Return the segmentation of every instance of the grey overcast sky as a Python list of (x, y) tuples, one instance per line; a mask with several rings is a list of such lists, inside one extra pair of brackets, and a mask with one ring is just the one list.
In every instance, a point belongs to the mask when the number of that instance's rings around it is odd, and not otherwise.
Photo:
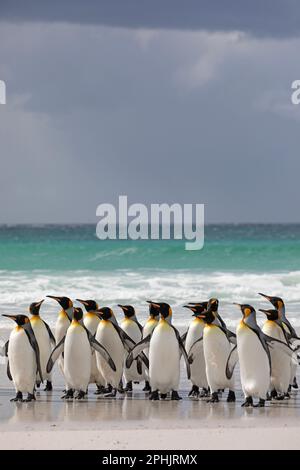
[(0, 77), (7, 85), (7, 105), (0, 105), (1, 170), (0, 175), (0, 223), (94, 222), (97, 205), (102, 202), (116, 203), (118, 195), (127, 194), (130, 202), (206, 203), (206, 222), (300, 222), (299, 200), (300, 156), (300, 107), (291, 104), (291, 83), (300, 77), (300, 4), (297, 0), (234, 1), (164, 0), (54, 1), (49, 2), (0, 0)]

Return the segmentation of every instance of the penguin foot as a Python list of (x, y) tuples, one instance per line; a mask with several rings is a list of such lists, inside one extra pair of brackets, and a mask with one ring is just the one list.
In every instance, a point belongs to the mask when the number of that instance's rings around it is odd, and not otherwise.
[(266, 401), (271, 401), (271, 396), (269, 392), (267, 392), (266, 399)]
[(79, 391), (78, 391), (76, 395), (73, 397), (77, 400), (83, 399), (86, 395), (86, 392), (85, 392), (81, 390)]
[(262, 407), (265, 407), (265, 399), (262, 399), (260, 398), (258, 403), (252, 406), (256, 408)]
[(272, 390), (271, 391), (271, 395), (270, 393), (271, 399), (273, 398), (276, 399), (278, 395), (277, 391), (274, 389)]
[(189, 393), (188, 396), (194, 398), (198, 398), (199, 396), (199, 387), (195, 385), (193, 385), (192, 388)]
[(182, 399), (182, 397), (180, 397), (177, 391), (172, 390), (171, 396), (171, 400), (177, 400), (177, 401)]
[(163, 401), (164, 400), (167, 398), (167, 394), (165, 394), (167, 393), (163, 394), (161, 392), (160, 397)]
[(153, 401), (159, 400), (159, 397), (158, 390), (154, 390), (156, 391), (152, 391), (149, 396), (149, 400), (155, 400)]
[(23, 399), (23, 397), (22, 392), (17, 392), (16, 396), (14, 398), (10, 399), (10, 402), (15, 402), (24, 400)]
[(288, 392), (291, 392), (292, 387), (291, 384), (290, 384), (288, 388)]
[(210, 399), (206, 401), (208, 402), (206, 403), (215, 403), (219, 402), (219, 399), (218, 392), (213, 392)]
[(200, 391), (199, 398), (203, 398), (208, 397), (210, 392), (209, 393), (209, 389), (205, 388), (204, 388)]
[(41, 382), (39, 381), (40, 382), (36, 382), (36, 387), (39, 388), (40, 388)]
[(296, 377), (295, 376), (293, 382), (292, 386), (294, 389), (298, 389), (298, 385)]
[(235, 392), (231, 390), (230, 389), (227, 397), (227, 401), (228, 403), (231, 402), (235, 402), (236, 400)]
[(47, 381), (46, 384), (46, 388), (45, 386), (44, 391), (51, 391), (53, 390), (52, 383), (51, 381)]
[(286, 399), (290, 399), (291, 398), (289, 393), (288, 392), (284, 394), (284, 398)]
[(126, 387), (124, 389), (125, 392), (132, 392), (133, 388), (132, 381), (128, 381), (130, 382), (127, 382)]
[(116, 388), (112, 388), (112, 391), (109, 393), (107, 393), (103, 396), (106, 398), (115, 398), (117, 393), (117, 389)]
[(105, 394), (103, 393), (108, 393), (112, 390), (109, 390), (105, 387), (101, 385), (102, 386), (97, 385), (97, 390), (93, 393), (96, 395)]
[(280, 401), (284, 400), (285, 396), (285, 394), (277, 394), (277, 395), (274, 399), (274, 400), (279, 401)]
[(34, 394), (28, 393), (27, 397), (26, 399), (22, 399), (22, 402), (28, 402), (35, 401), (36, 399)]
[(246, 397), (245, 402), (240, 406), (245, 407), (253, 407), (253, 401), (252, 397)]
[(73, 399), (74, 393), (75, 392), (71, 389), (70, 389), (68, 390), (67, 390), (65, 394), (60, 398), (62, 399)]
[(151, 392), (151, 387), (149, 381), (145, 381), (145, 385), (143, 389), (144, 392)]

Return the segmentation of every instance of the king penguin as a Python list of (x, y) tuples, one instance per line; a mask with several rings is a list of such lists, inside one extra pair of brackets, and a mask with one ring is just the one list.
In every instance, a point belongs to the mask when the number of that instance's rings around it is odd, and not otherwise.
[(233, 333), (221, 324), (217, 311), (218, 305), (218, 299), (211, 298), (208, 303), (207, 308), (204, 312), (198, 314), (198, 317), (203, 319), (205, 323), (203, 331), (203, 347), (205, 362), (206, 376), (211, 393), (211, 397), (207, 403), (219, 402), (218, 390), (228, 388), (229, 392), (227, 398), (227, 402), (235, 402), (234, 381), (233, 373), (235, 365), (237, 361), (237, 357), (236, 344), (232, 348), (231, 340)]
[[(291, 361), (290, 357), (277, 348), (270, 350), (272, 367), (271, 368), (271, 398), (278, 400), (282, 400), (286, 397), (288, 397), (288, 388), (290, 383), (291, 369)], [(263, 310), (265, 309), (258, 309), (268, 317), (262, 328), (263, 333), (269, 336), (277, 339), (287, 344), (287, 340), (286, 333), (280, 318), (280, 313), (275, 309)]]
[(161, 399), (165, 399), (168, 393), (171, 392), (171, 400), (180, 400), (181, 398), (178, 393), (178, 389), (180, 376), (180, 352), (182, 353), (186, 363), (188, 379), (190, 376), (190, 366), (186, 352), (178, 330), (172, 324), (172, 311), (170, 305), (166, 303), (150, 302), (159, 309), (161, 317), (158, 324), (153, 331), (153, 332), (136, 345), (128, 356), (126, 363), (127, 367), (131, 365), (132, 361), (140, 352), (149, 346), (149, 377), (151, 389), (150, 400), (159, 400), (159, 391)]
[[(99, 322), (101, 321), (99, 317), (95, 312), (99, 307), (96, 301), (92, 300), (75, 299), (79, 302), (85, 307), (86, 311), (83, 317), (83, 321), (84, 325), (93, 336), (95, 336)], [(97, 365), (95, 349), (92, 347), (92, 356), (91, 371), (91, 375), (89, 383), (95, 383), (97, 388), (96, 395), (107, 392), (105, 381)]]
[[(270, 348), (279, 348), (291, 357), (293, 351), (284, 343), (263, 333), (259, 327), (256, 320), (256, 311), (251, 305), (245, 304), (236, 304), (241, 310), (243, 316), (237, 327), (237, 345), (240, 368), (240, 375), (243, 392), (245, 397), (245, 402), (241, 405), (246, 407), (253, 406), (264, 407), (268, 390), (270, 386), (272, 366)], [(253, 397), (259, 398), (258, 405), (253, 405)]]
[(193, 305), (185, 305), (184, 307), (192, 310), (194, 318), (190, 324), (185, 339), (185, 348), (188, 356), (193, 358), (193, 362), (191, 364), (191, 376), (192, 388), (188, 395), (191, 397), (199, 398), (207, 397), (209, 393), (208, 388), (208, 384), (206, 374), (206, 367), (203, 346), (203, 331), (205, 326), (205, 322), (200, 316), (207, 308), (207, 302), (203, 302)]
[[(160, 313), (159, 315), (159, 308), (152, 303), (151, 301), (146, 301), (149, 305), (149, 316), (145, 323), (143, 327), (142, 335), (142, 339), (146, 338), (149, 334), (150, 336), (157, 325), (158, 325)], [(146, 375), (145, 386), (144, 385), (143, 391), (148, 392), (146, 393), (151, 392), (151, 390), (148, 371), (147, 370), (145, 371)], [(149, 347), (146, 347), (144, 351), (145, 355), (149, 360)]]
[(36, 338), (39, 347), (40, 355), (40, 360), (41, 368), (44, 380), (46, 380), (46, 384), (45, 391), (52, 391), (52, 383), (51, 374), (47, 374), (46, 370), (46, 366), (53, 347), (55, 346), (55, 339), (53, 334), (49, 326), (40, 316), (40, 308), (45, 299), (38, 302), (31, 303), (29, 307), (29, 311), (31, 315), (30, 322)]
[[(96, 352), (96, 356), (97, 364), (107, 384), (112, 386), (112, 391), (104, 396), (107, 397), (116, 397), (117, 391), (121, 391), (120, 386), (122, 378), (125, 351), (129, 352), (130, 350), (135, 344), (129, 336), (121, 329), (117, 323), (112, 309), (108, 307), (102, 307), (96, 312), (101, 320), (98, 325), (96, 336), (96, 340), (104, 346), (107, 350), (115, 363), (116, 369), (112, 370), (107, 364), (103, 357)], [(147, 366), (148, 364), (147, 358), (145, 356), (146, 364)]]
[[(34, 390), (37, 374), (39, 375), (39, 380), (43, 383), (43, 377), (41, 369), (39, 347), (34, 334), (29, 318), (24, 315), (2, 315), (15, 321), (17, 325), (10, 334), (8, 345), (8, 357), (7, 372), (9, 379), (13, 381), (17, 396), (10, 401), (22, 401), (29, 402), (35, 399)], [(23, 400), (23, 393), (27, 393), (27, 398)]]
[[(123, 305), (119, 304), (118, 306), (121, 308), (124, 314), (124, 319), (122, 320), (120, 325), (123, 330), (132, 340), (135, 344), (141, 341), (142, 337), (142, 332), (143, 328), (136, 318), (136, 313), (134, 307), (130, 305)], [(124, 375), (126, 383), (124, 391), (127, 392), (132, 392), (132, 383), (138, 383), (145, 379), (145, 368), (142, 363), (141, 359), (137, 359), (128, 369), (125, 364), (124, 371)], [(127, 357), (127, 354), (125, 354), (125, 362)]]
[[(285, 305), (283, 299), (279, 297), (266, 295), (262, 293), (258, 294), (262, 296), (268, 300), (280, 314), (282, 323), (286, 333), (288, 342), (291, 347), (295, 349), (293, 344), (296, 340), (299, 344), (299, 338), (294, 328), (291, 324), (289, 320), (287, 319), (286, 314)], [(289, 392), (291, 388), (298, 389), (298, 386), (296, 376), (296, 372), (298, 364), (297, 355), (295, 351), (291, 359), (291, 375), (290, 379)]]
[(54, 349), (49, 359), (47, 366), (47, 372), (51, 371), (56, 360), (64, 352), (64, 375), (67, 385), (66, 394), (61, 398), (66, 399), (70, 398), (81, 399), (85, 397), (91, 374), (91, 347), (95, 349), (104, 359), (112, 370), (116, 369), (114, 362), (107, 351), (91, 334), (84, 325), (82, 320), (83, 313), (81, 308), (74, 308), (72, 321), (67, 330), (66, 334)]
[[(58, 316), (55, 327), (55, 340), (57, 345), (65, 335), (70, 324), (72, 320), (73, 312), (73, 304), (72, 300), (65, 296), (59, 297), (60, 296), (47, 295), (46, 297), (56, 300), (62, 308), (59, 313)], [(63, 374), (64, 367), (63, 360), (63, 356), (61, 355), (58, 360), (59, 368)]]

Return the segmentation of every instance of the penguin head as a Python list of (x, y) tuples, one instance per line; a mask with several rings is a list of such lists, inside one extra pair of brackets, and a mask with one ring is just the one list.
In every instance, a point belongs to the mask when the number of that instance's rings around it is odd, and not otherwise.
[(285, 309), (285, 305), (282, 299), (282, 298), (274, 296), (269, 296), (262, 293), (258, 293), (265, 298), (273, 305), (275, 309), (279, 310), (283, 310)]
[(207, 304), (207, 310), (209, 310), (213, 312), (217, 312), (218, 311), (219, 303), (218, 299), (214, 298), (213, 298), (209, 299), (209, 300)]
[(154, 305), (151, 301), (147, 301), (147, 302), (149, 305), (149, 315), (153, 318), (157, 318), (159, 315), (159, 308), (155, 303)]
[(83, 317), (83, 312), (81, 308), (79, 307), (75, 308), (74, 307), (73, 314), (73, 319), (77, 321), (81, 321)]
[(159, 309), (159, 312), (161, 316), (161, 318), (166, 319), (170, 319), (172, 316), (172, 310), (169, 304), (162, 302), (161, 303), (157, 302), (150, 302), (154, 305), (153, 306)]
[(92, 312), (98, 309), (99, 307), (97, 303), (93, 300), (88, 300), (76, 299), (76, 301), (77, 301), (83, 305), (84, 305), (85, 308), (87, 312)]
[(114, 316), (112, 309), (108, 307), (103, 307), (101, 308), (96, 310), (95, 312), (101, 319), (105, 320), (109, 320), (113, 318)]
[(188, 308), (189, 309), (193, 312), (193, 316), (200, 318), (202, 318), (201, 316), (207, 309), (208, 302), (199, 302), (199, 303), (184, 305), (184, 308)]
[(256, 318), (256, 312), (254, 308), (251, 305), (247, 304), (242, 304), (234, 303), (234, 305), (237, 305), (240, 309), (242, 313), (243, 317), (243, 319), (242, 321), (246, 324), (251, 327), (257, 327)]
[(259, 309), (260, 312), (264, 313), (267, 317), (268, 320), (275, 321), (280, 319), (280, 315), (278, 310), (276, 309), (271, 309), (267, 310), (263, 309)]
[(129, 305), (124, 305), (118, 304), (118, 308), (119, 306), (123, 311), (125, 317), (127, 318), (131, 318), (135, 316), (135, 310), (133, 306)]
[(13, 320), (17, 323), (18, 326), (22, 326), (30, 322), (29, 318), (25, 315), (10, 315), (2, 314), (2, 316), (9, 318)]
[(67, 297), (63, 296), (59, 297), (59, 296), (48, 295), (45, 297), (51, 298), (55, 300), (59, 303), (63, 310), (67, 310), (73, 307), (73, 303), (71, 299)]
[(30, 304), (29, 309), (30, 314), (33, 315), (38, 316), (39, 314), (40, 309), (41, 305), (44, 301), (44, 299), (38, 302), (34, 302)]

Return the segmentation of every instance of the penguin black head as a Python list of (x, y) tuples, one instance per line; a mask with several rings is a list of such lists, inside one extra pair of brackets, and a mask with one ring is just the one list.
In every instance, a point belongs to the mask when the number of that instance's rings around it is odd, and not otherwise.
[(29, 318), (25, 315), (10, 315), (2, 314), (2, 316), (9, 318), (13, 320), (17, 323), (18, 326), (22, 326), (30, 322)]
[(203, 302), (203, 303), (192, 304), (184, 305), (184, 308), (187, 308), (190, 309), (193, 313), (194, 311), (193, 316), (201, 318), (200, 315), (207, 310), (207, 302)]
[(152, 318), (155, 318), (159, 316), (159, 307), (151, 302), (152, 301), (146, 301), (149, 305), (149, 313)]
[(249, 317), (251, 314), (255, 314), (256, 312), (255, 310), (251, 305), (247, 304), (242, 304), (234, 303), (234, 305), (237, 305), (241, 310), (242, 314), (245, 319)]
[(96, 310), (95, 313), (98, 314), (99, 317), (104, 320), (109, 320), (114, 316), (112, 310), (108, 307), (103, 307), (101, 308)]
[(213, 312), (217, 312), (218, 311), (219, 303), (218, 299), (214, 298), (213, 298), (209, 299), (209, 300), (207, 304), (207, 310), (209, 310)]
[(268, 320), (275, 321), (279, 319), (280, 319), (280, 317), (279, 313), (277, 309), (271, 309), (267, 310), (263, 309), (260, 309), (258, 310), (266, 315), (267, 315)]
[(124, 305), (118, 304), (118, 308), (119, 306), (123, 311), (125, 317), (128, 318), (133, 318), (131, 317), (135, 316), (135, 310), (133, 306), (129, 305)]
[(161, 314), (161, 317), (165, 319), (172, 316), (172, 310), (169, 304), (165, 303), (154, 302), (150, 302), (152, 303), (154, 307), (158, 309), (160, 314)]
[(284, 308), (285, 306), (283, 301), (282, 298), (274, 296), (269, 296), (262, 293), (259, 293), (259, 295), (260, 295), (267, 299), (274, 307), (274, 308), (278, 310)]
[(41, 305), (44, 301), (44, 299), (39, 302), (35, 302), (30, 304), (29, 309), (30, 314), (33, 315), (38, 316), (39, 314), (40, 309)]
[(73, 314), (73, 319), (77, 321), (78, 321), (82, 320), (83, 316), (83, 312), (81, 308), (79, 307), (75, 308), (74, 307)]
[(99, 307), (97, 303), (93, 300), (87, 300), (77, 299), (75, 300), (82, 304), (83, 304), (87, 312), (92, 312), (98, 309)]
[(68, 310), (68, 309), (73, 307), (73, 303), (72, 300), (67, 297), (63, 296), (62, 297), (50, 295), (48, 295), (45, 297), (51, 298), (57, 301), (64, 310)]

